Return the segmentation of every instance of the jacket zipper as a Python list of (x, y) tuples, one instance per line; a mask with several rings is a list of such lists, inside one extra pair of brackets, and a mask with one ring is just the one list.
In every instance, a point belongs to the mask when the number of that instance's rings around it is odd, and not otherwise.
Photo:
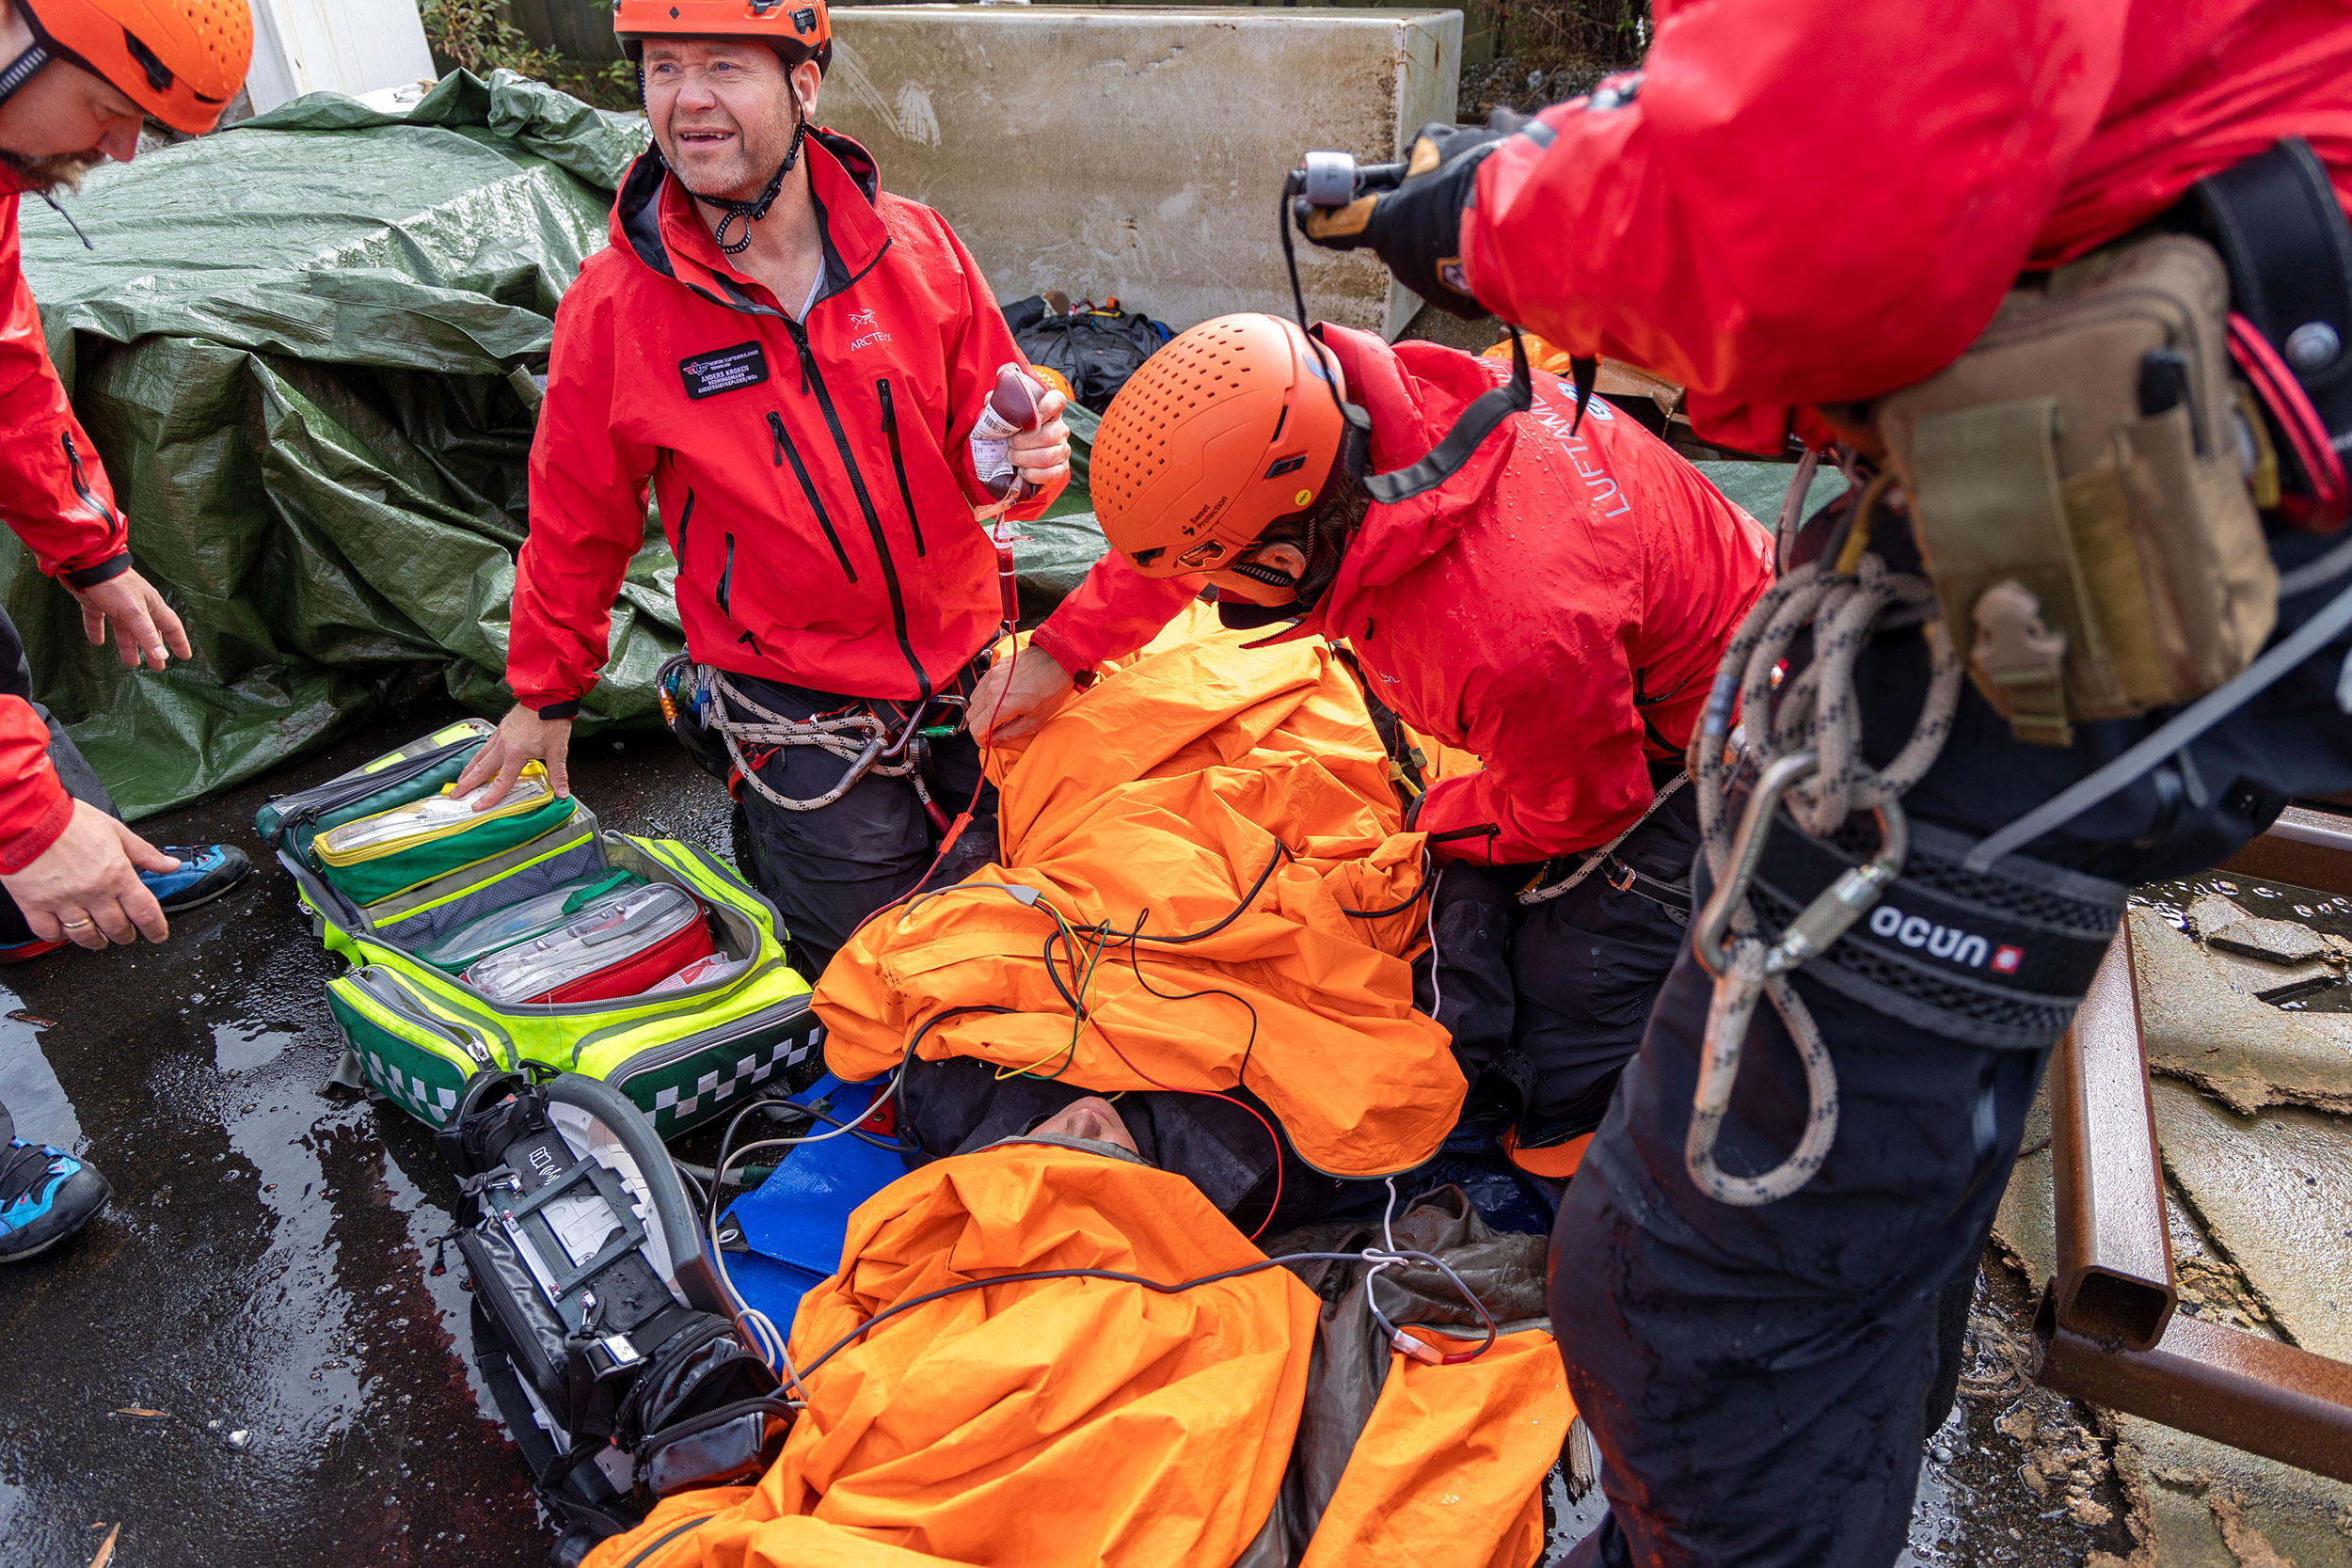
[(628, 1563), (623, 1568), (640, 1568), (665, 1545), (683, 1535), (699, 1528), (715, 1517), (715, 1513), (691, 1519), (673, 1528), (650, 1544)]
[(690, 485), (678, 520), (676, 541), (676, 558), (681, 576), (686, 568), (688, 529), (695, 502), (695, 493)]
[(716, 595), (717, 605), (723, 617), (729, 615), (729, 603), (731, 595), (731, 580), (736, 544), (735, 537), (731, 531), (724, 534), (724, 564), (717, 585)]
[(775, 465), (781, 467), (787, 456), (805, 498), (815, 514), (847, 579), (853, 584), (858, 578), (819, 495), (789, 437), (780, 413), (771, 410), (766, 417), (771, 432)]
[(863, 514), (879, 560), (891, 608), (896, 638), (918, 685), (918, 701), (928, 702), (935, 689), (912, 645), (903, 594), (882, 527), (868, 493), (838, 414), (812, 352), (804, 326), (787, 317), (782, 320), (798, 351), (804, 377), (817, 400)]
[(924, 557), (927, 552), (917, 515), (913, 501), (905, 469), (891, 383), (887, 376), (877, 380), (883, 431), (886, 436), (898, 491), (914, 538), (918, 558)]
[(111, 511), (101, 502), (87, 484), (82, 462), (71, 431), (59, 432), (63, 452), (68, 460), (72, 486), (83, 502), (98, 516), (111, 527), (117, 520)]

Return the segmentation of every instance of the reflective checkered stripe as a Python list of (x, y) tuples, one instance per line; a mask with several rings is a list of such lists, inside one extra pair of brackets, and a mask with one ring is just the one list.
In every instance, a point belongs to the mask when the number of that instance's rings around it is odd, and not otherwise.
[[(763, 1053), (740, 1055), (723, 1069), (700, 1072), (691, 1082), (660, 1087), (655, 1094), (652, 1112), (657, 1127), (666, 1132), (679, 1131), (712, 1113), (739, 1092), (765, 1083), (777, 1073), (808, 1061), (820, 1051), (824, 1032), (820, 1025), (776, 1042)], [(692, 1071), (702, 1057), (680, 1064), (680, 1071)]]
[(405, 1073), (399, 1066), (386, 1063), (378, 1053), (371, 1051), (366, 1053), (366, 1076), (375, 1086), (419, 1117), (437, 1124), (445, 1123), (457, 1101), (458, 1088), (429, 1085), (421, 1074)]

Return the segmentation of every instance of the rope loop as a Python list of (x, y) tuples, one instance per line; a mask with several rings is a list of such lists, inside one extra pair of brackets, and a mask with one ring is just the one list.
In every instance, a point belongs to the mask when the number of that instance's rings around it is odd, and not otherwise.
[[(1889, 611), (1933, 606), (1933, 587), (1923, 575), (1893, 572), (1867, 545), (1867, 533), (1837, 553), (1854, 568), (1841, 573), (1823, 556), (1788, 571), (1760, 596), (1726, 647), (1706, 719), (1693, 734), (1687, 762), (1696, 788), (1703, 850), (1718, 888), (1730, 874), (1735, 824), (1729, 816), (1730, 786), (1743, 763), (1761, 772), (1785, 759), (1810, 752), (1819, 766), (1781, 792), (1781, 801), (1799, 827), (1818, 837), (1833, 837), (1853, 813), (1890, 807), (1920, 782), (1948, 740), (1959, 701), (1963, 665), (1950, 639), (1930, 625), (1930, 686), (1910, 736), (1883, 769), (1865, 760), (1855, 662)], [(1743, 886), (1734, 889), (1728, 927), (1731, 961), (1718, 975), (1709, 1008), (1685, 1152), (1686, 1172), (1701, 1191), (1725, 1204), (1751, 1208), (1780, 1200), (1803, 1187), (1821, 1166), (1834, 1144), (1839, 1114), (1836, 1073), (1820, 1028), (1786, 974), (1768, 973), (1769, 942)], [(1766, 999), (1782, 1021), (1804, 1066), (1808, 1101), (1805, 1127), (1795, 1148), (1778, 1166), (1753, 1178), (1729, 1175), (1716, 1162), (1716, 1146), (1756, 1006)], [(1810, 629), (1812, 659), (1793, 680), (1781, 679), (1793, 643)], [(1742, 721), (1744, 756), (1730, 731), (1730, 704), (1735, 690)], [(1891, 487), (1882, 476), (1864, 491), (1863, 514)], [(1770, 820), (1755, 824), (1748, 837), (1759, 845)], [(1752, 795), (1749, 809), (1773, 804)]]

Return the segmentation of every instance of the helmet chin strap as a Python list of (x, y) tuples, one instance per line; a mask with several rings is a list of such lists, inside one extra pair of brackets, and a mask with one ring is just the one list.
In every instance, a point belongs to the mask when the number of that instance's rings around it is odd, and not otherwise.
[[(723, 253), (731, 256), (742, 253), (752, 243), (752, 225), (765, 218), (780, 194), (784, 182), (800, 159), (808, 126), (797, 91), (793, 93), (797, 123), (787, 155), (757, 199), (751, 201), (705, 195), (685, 186), (693, 199), (723, 210), (723, 215), (714, 230), (714, 240)], [(739, 236), (730, 243), (727, 234), (730, 224), (741, 223)]]
[(40, 71), (55, 58), (44, 40), (37, 36), (29, 46), (4, 68), (0, 68), (0, 103), (5, 103), (25, 86)]

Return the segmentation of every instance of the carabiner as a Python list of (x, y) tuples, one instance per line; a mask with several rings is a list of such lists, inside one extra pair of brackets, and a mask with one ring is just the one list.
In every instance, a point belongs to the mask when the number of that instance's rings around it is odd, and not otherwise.
[[(1825, 951), (1871, 908), (1897, 879), (1908, 856), (1908, 819), (1898, 802), (1891, 800), (1872, 809), (1881, 834), (1881, 847), (1871, 861), (1846, 870), (1796, 917), (1766, 952), (1765, 975), (1786, 974)], [(1761, 859), (1780, 798), (1794, 784), (1819, 769), (1817, 752), (1794, 752), (1770, 764), (1754, 787), (1727, 858), (1727, 875), (1715, 888), (1693, 930), (1694, 954), (1710, 974), (1721, 979), (1731, 972), (1733, 958), (1730, 926), (1734, 911), (1744, 902)]]
[(1817, 752), (1804, 750), (1777, 759), (1767, 767), (1753, 788), (1728, 853), (1725, 869), (1693, 927), (1692, 940), (1696, 957), (1710, 974), (1722, 979), (1731, 972), (1733, 958), (1730, 927), (1734, 912), (1743, 906), (1762, 854), (1779, 800), (1791, 785), (1819, 769)]
[(1870, 862), (1847, 869), (1791, 922), (1766, 956), (1767, 975), (1785, 974), (1821, 954), (1873, 907), (1898, 877), (1908, 855), (1908, 821), (1898, 801), (1890, 800), (1872, 809), (1882, 836), (1879, 852)]
[(930, 699), (918, 699), (910, 714), (903, 729), (895, 739), (882, 748), (879, 754), (882, 760), (894, 763), (900, 758), (922, 726), (922, 721), (930, 705)]

